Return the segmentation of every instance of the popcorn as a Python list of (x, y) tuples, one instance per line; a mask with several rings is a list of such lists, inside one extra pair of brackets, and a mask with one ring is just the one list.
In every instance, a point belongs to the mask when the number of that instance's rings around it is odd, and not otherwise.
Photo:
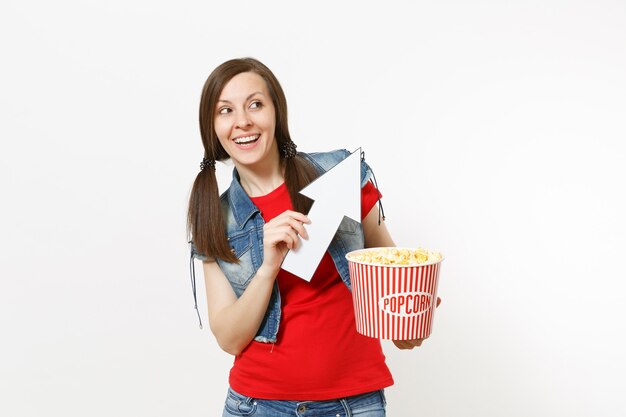
[(393, 340), (413, 340), (427, 338), (431, 333), (436, 304), (440, 268), (443, 257), (442, 253), (419, 248), (378, 247), (358, 250), (347, 253), (346, 257), (348, 261), (357, 332), (369, 337)]
[(442, 257), (441, 253), (427, 250), (422, 248), (413, 249), (389, 247), (390, 248), (376, 248), (357, 251), (348, 255), (348, 259), (352, 261), (370, 264), (389, 265), (420, 265), (428, 263), (433, 263), (441, 261)]

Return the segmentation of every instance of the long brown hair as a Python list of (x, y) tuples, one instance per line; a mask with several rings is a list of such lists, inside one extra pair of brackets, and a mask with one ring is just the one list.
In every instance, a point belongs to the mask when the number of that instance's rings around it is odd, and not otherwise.
[[(291, 141), (288, 127), (286, 99), (283, 90), (274, 74), (261, 62), (253, 58), (231, 59), (218, 66), (209, 76), (204, 85), (200, 102), (199, 119), (201, 137), (204, 149), (204, 157), (214, 161), (224, 161), (230, 157), (221, 145), (214, 128), (216, 104), (225, 85), (235, 76), (244, 72), (253, 72), (261, 76), (265, 81), (274, 105), (276, 118), (275, 136), (279, 150)], [(209, 167), (200, 171), (195, 180), (190, 195), (187, 223), (187, 230), (198, 252), (212, 258), (220, 258), (229, 262), (238, 262), (228, 243), (220, 202), (215, 170)], [(313, 202), (298, 192), (318, 176), (318, 171), (300, 155), (287, 159), (280, 150), (280, 160), (284, 167), (285, 182), (295, 210), (307, 214)]]

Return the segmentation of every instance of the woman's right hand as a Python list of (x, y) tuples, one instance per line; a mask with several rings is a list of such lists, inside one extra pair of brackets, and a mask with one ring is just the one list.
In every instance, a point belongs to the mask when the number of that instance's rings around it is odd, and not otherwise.
[(287, 210), (274, 218), (263, 226), (264, 237), (263, 241), (264, 255), (263, 264), (273, 272), (277, 273), (284, 258), (289, 250), (297, 248), (300, 243), (300, 237), (308, 240), (308, 234), (303, 224), (311, 223), (309, 219), (306, 215), (295, 211)]
[(265, 224), (263, 241), (264, 259), (262, 264), (241, 295), (237, 297), (230, 283), (217, 262), (203, 262), (205, 277), (205, 285), (210, 326), (221, 348), (232, 355), (238, 355), (254, 338), (265, 315), (272, 294), (274, 282), (281, 264), (288, 250), (298, 247), (300, 236), (308, 240), (308, 234), (303, 225), (310, 223), (308, 217), (300, 213), (292, 211), (285, 211), (269, 222)]

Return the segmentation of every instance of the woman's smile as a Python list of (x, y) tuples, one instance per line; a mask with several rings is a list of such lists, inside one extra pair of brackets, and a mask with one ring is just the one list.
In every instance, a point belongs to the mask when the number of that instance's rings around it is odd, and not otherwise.
[(259, 137), (260, 139), (260, 134), (254, 134), (250, 135), (240, 136), (233, 139), (236, 145), (237, 144), (240, 149), (249, 149), (255, 146), (258, 141)]

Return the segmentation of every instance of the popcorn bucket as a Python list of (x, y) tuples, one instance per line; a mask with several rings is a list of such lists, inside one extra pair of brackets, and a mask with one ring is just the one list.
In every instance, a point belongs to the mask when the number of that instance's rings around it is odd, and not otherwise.
[(401, 265), (397, 264), (383, 264), (354, 260), (359, 254), (392, 248), (374, 248), (350, 252), (345, 256), (348, 260), (357, 332), (369, 337), (394, 340), (424, 339), (430, 335), (436, 306), (438, 279), (442, 258), (440, 254), (437, 260), (418, 264)]

